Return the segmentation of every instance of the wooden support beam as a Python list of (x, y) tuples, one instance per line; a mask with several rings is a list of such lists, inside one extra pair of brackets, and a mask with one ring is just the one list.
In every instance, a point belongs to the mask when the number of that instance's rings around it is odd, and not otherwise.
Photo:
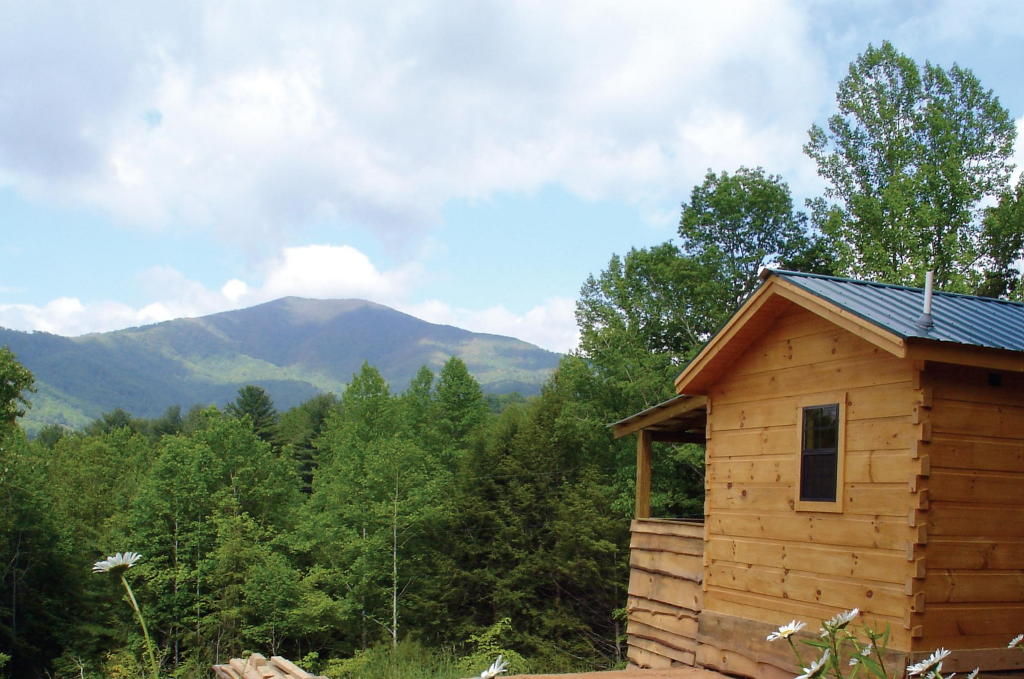
[(646, 430), (640, 430), (637, 434), (636, 490), (635, 518), (640, 519), (649, 518), (651, 509), (650, 505), (651, 485), (652, 438), (650, 432)]

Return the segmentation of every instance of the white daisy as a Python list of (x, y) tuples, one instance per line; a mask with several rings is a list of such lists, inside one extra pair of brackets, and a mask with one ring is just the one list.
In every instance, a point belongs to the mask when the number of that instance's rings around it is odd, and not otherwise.
[(826, 649), (822, 655), (816, 660), (811, 663), (810, 666), (803, 668), (803, 673), (794, 679), (814, 679), (820, 676), (826, 668), (826, 666), (830, 658), (830, 650)]
[(976, 679), (979, 673), (980, 668), (976, 668), (969, 673), (966, 678), (967, 679)]
[(1019, 634), (1010, 641), (1007, 648), (1013, 648), (1018, 646), (1024, 639), (1024, 634)]
[(949, 655), (950, 651), (943, 648), (939, 648), (931, 655), (918, 663), (907, 666), (907, 672), (909, 676), (924, 675), (933, 670), (938, 672), (941, 668), (941, 661)]
[(859, 608), (854, 608), (854, 609), (837, 614), (823, 624), (826, 629), (836, 630), (845, 628), (849, 623), (859, 615)]
[(92, 570), (97, 573), (114, 573), (125, 570), (133, 566), (141, 557), (140, 553), (130, 552), (119, 552), (114, 555), (95, 563)]
[(499, 655), (489, 668), (481, 673), (480, 679), (493, 679), (498, 675), (507, 671), (507, 662), (503, 659), (502, 655)]
[(776, 631), (770, 634), (766, 638), (767, 641), (774, 641), (780, 639), (786, 639), (798, 632), (805, 626), (804, 622), (794, 620), (789, 623), (781, 626)]

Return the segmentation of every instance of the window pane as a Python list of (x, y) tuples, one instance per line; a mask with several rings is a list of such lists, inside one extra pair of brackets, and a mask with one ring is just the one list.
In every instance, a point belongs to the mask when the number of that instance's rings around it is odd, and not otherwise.
[(800, 492), (800, 499), (808, 501), (835, 501), (837, 496), (837, 469), (838, 459), (839, 411), (838, 404), (825, 405), (803, 408)]

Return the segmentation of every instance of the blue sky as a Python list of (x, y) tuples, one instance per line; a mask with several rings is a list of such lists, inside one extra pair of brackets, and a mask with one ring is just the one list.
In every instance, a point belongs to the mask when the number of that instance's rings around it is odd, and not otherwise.
[(835, 85), (865, 46), (888, 40), (916, 60), (968, 67), (997, 94), (1024, 134), (1024, 2), (827, 2), (810, 0), (729, 2), (468, 1), (397, 2), (1, 3), (0, 35), (0, 326), (75, 335), (248, 306), (286, 295), (369, 298), (432, 321), (516, 336), (553, 350), (568, 351), (575, 345), (574, 300), (587, 275), (601, 272), (612, 255), (673, 238), (681, 204), (707, 171), (759, 165), (786, 178), (798, 203), (822, 190), (813, 165), (801, 152), (808, 127), (833, 112)]

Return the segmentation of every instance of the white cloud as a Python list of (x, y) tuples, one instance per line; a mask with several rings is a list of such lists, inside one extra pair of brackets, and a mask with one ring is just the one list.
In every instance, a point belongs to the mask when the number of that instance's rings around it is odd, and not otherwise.
[(436, 300), (399, 307), (406, 313), (434, 323), (451, 325), (473, 331), (514, 337), (552, 351), (566, 353), (576, 348), (579, 338), (575, 318), (575, 301), (567, 298), (551, 298), (521, 314), (515, 313), (500, 305), (479, 310), (454, 307)]
[[(612, 2), (493, 2), (319, 6), (316, 11), (289, 6), (182, 3), (162, 11), (130, 12), (119, 18), (67, 15), (59, 4), (25, 8), (2, 41), (0, 74), (17, 95), (0, 104), (0, 182), (38, 195), (68, 197), (101, 208), (127, 223), (214, 229), (253, 248), (277, 249), (287, 233), (326, 216), (342, 224), (362, 224), (394, 236), (433, 222), (446, 201), (559, 184), (583, 195), (625, 198), (643, 203), (672, 197), (724, 157), (734, 163), (771, 163), (784, 174), (801, 156), (788, 137), (807, 128), (811, 111), (807, 91), (827, 90), (803, 14), (791, 3), (740, 2), (718, 7), (665, 1), (635, 6)], [(709, 113), (729, 121), (727, 136), (706, 120)]]

